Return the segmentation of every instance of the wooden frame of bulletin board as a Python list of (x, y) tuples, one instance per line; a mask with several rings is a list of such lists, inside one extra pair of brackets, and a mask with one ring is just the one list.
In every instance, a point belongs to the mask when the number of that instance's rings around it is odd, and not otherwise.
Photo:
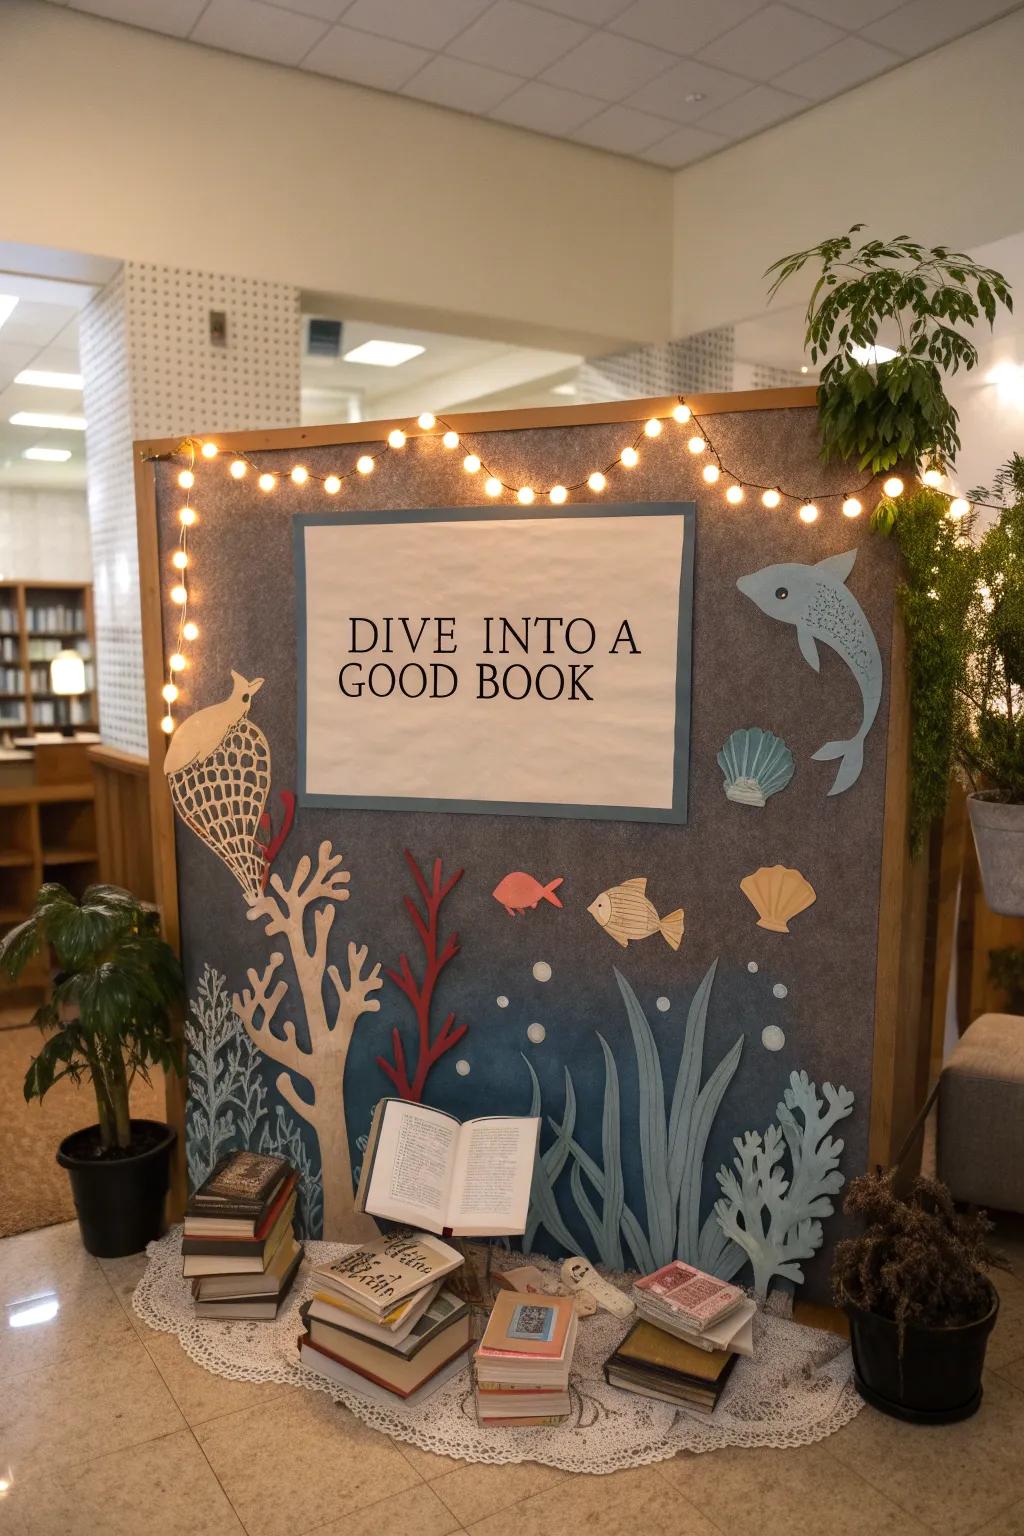
[[(868, 1163), (889, 1164), (913, 1120), (927, 1085), (930, 1038), (922, 1007), (927, 890), (926, 860), (911, 861), (907, 836), (909, 773), (909, 703), (902, 630), (897, 612), (893, 615), (887, 695), (882, 706), (888, 722), (876, 960), (871, 1104), (867, 1135)], [(176, 947), (180, 937), (174, 815), (162, 766), (167, 740), (159, 725), (166, 652), (162, 614), (167, 569), (160, 553), (157, 500), (157, 467), (181, 447), (180, 437), (136, 442), (135, 463), (154, 876), (165, 936)], [(671, 412), (677, 396), (602, 404), (446, 416), (445, 423), (462, 435), (637, 423)], [(219, 449), (251, 454), (361, 444), (380, 444), (395, 426), (414, 433), (416, 425), (404, 420), (347, 425), (215, 434)], [(814, 388), (687, 396), (692, 411), (703, 419), (752, 411), (784, 411), (815, 406)], [(180, 1133), (172, 1205), (180, 1211), (185, 1195), (184, 1156), (185, 1082), (167, 1079), (167, 1119)], [(833, 471), (822, 471), (824, 484), (836, 479)]]

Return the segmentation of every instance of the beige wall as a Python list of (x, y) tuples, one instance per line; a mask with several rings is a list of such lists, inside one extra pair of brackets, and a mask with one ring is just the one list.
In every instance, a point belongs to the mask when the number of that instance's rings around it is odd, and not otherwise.
[(84, 490), (43, 487), (0, 486), (0, 579), (11, 581), (91, 581), (92, 573), (88, 510)]
[[(1024, 179), (1019, 172), (1024, 135), (1024, 93), (1020, 84), (1024, 55), (1024, 11), (1008, 17), (674, 176), (674, 285), (672, 334), (681, 336), (761, 313), (765, 307), (764, 269), (777, 258), (864, 221), (878, 236), (906, 231), (924, 242), (974, 247), (1024, 228)], [(795, 285), (790, 302), (801, 296)]]
[(671, 175), (663, 170), (388, 95), (192, 45), (30, 0), (0, 3), (0, 142), (6, 144), (0, 224), (5, 239), (280, 282), (345, 296), (378, 318), (419, 318), (473, 333), (483, 320), (517, 340), (591, 351), (665, 336), (671, 297)]

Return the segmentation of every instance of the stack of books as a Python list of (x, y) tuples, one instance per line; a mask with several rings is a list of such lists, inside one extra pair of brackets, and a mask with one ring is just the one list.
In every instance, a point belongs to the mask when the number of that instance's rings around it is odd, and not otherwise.
[(300, 1310), (306, 1329), (299, 1339), (300, 1360), (312, 1370), (370, 1400), (420, 1402), (465, 1366), (471, 1339), (469, 1307), (443, 1282), (463, 1261), (456, 1249), (424, 1232), (409, 1236), (377, 1239), (334, 1262), (313, 1269), (314, 1295)]
[(742, 1290), (677, 1260), (636, 1282), (631, 1296), (641, 1317), (605, 1365), (605, 1375), (610, 1385), (669, 1402), (706, 1416), (712, 1414), (739, 1355), (753, 1355), (752, 1320), (757, 1307)]
[(291, 1286), (303, 1257), (303, 1247), (294, 1237), (293, 1222), (297, 1193), (297, 1175), (286, 1159), (241, 1151), (228, 1154), (191, 1198), (186, 1209), (182, 1247), (184, 1277), (191, 1279), (196, 1315), (220, 1319), (272, 1320)]
[(578, 1316), (572, 1296), (524, 1296), (511, 1292), (498, 1294), (475, 1358), (475, 1379), (478, 1420), (482, 1426), (527, 1427), (557, 1424), (570, 1414), (569, 1377), (577, 1335)]

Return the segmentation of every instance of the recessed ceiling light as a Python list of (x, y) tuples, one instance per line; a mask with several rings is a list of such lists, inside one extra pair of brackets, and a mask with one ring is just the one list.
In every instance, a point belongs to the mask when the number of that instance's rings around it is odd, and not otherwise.
[(425, 348), (418, 345), (385, 340), (373, 339), (364, 343), (345, 354), (343, 361), (385, 367), (394, 367), (402, 364), (423, 353)]
[(0, 293), (0, 327), (2, 327), (17, 306), (19, 301), (17, 297)]
[(82, 375), (77, 373), (34, 369), (21, 370), (15, 377), (14, 383), (36, 387), (80, 391), (83, 386)]
[(865, 365), (874, 365), (889, 362), (898, 355), (895, 349), (882, 345), (874, 345), (866, 346), (852, 345), (850, 349), (851, 354), (858, 363)]
[(66, 449), (37, 446), (24, 450), (22, 457), (28, 460), (57, 463), (68, 461), (72, 456), (71, 450)]
[(986, 376), (986, 382), (996, 386), (999, 397), (1002, 402), (1018, 406), (1024, 405), (1024, 367), (1009, 360), (1004, 360), (993, 367)]
[(808, 365), (801, 365), (800, 372), (806, 375), (809, 371)]
[(684, 101), (690, 103), (696, 103), (705, 100), (705, 93), (696, 91), (685, 94)]
[(86, 419), (80, 416), (41, 412), (21, 411), (8, 418), (11, 425), (39, 428), (49, 428), (68, 431), (86, 431)]
[(552, 387), (551, 393), (556, 395), (565, 396), (575, 396), (577, 392), (577, 386), (570, 382), (565, 382)]

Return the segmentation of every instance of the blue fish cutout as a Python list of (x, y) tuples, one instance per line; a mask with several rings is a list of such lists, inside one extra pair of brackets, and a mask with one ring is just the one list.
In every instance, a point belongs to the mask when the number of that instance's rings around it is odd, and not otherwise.
[(829, 795), (841, 794), (855, 783), (863, 767), (864, 741), (876, 718), (882, 691), (882, 662), (875, 637), (860, 605), (844, 584), (856, 561), (856, 548), (824, 559), (814, 565), (780, 563), (739, 578), (736, 586), (768, 616), (795, 625), (801, 655), (816, 672), (821, 669), (816, 643), (820, 641), (836, 651), (854, 675), (862, 694), (863, 716), (859, 731), (849, 740), (830, 741), (813, 754), (814, 761), (842, 760)]

